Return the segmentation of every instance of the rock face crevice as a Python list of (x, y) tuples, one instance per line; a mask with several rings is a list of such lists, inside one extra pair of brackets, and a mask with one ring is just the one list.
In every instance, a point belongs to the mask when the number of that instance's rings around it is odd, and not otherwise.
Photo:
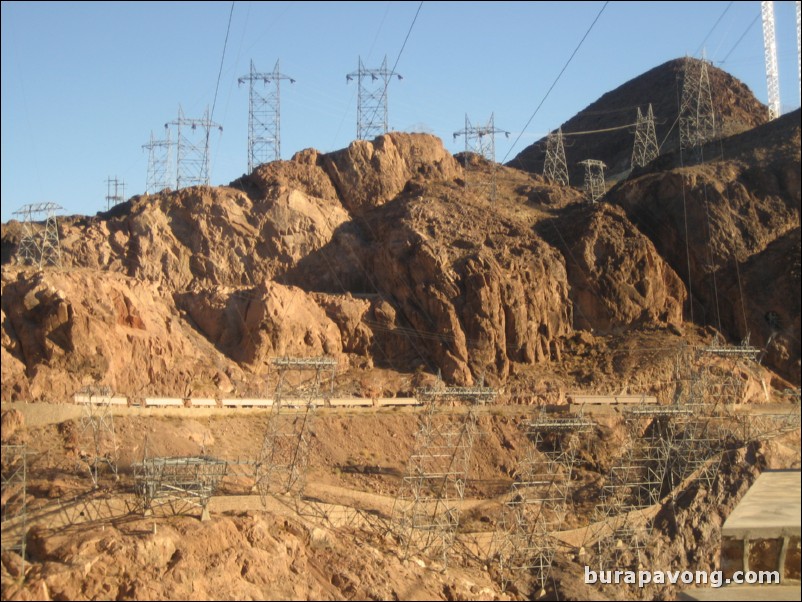
[(565, 258), (575, 312), (574, 324), (577, 328), (595, 331), (600, 334), (620, 333), (632, 328), (651, 324), (678, 325), (682, 322), (682, 307), (686, 296), (685, 287), (677, 274), (659, 254), (650, 240), (634, 227), (621, 209), (605, 204), (582, 204), (569, 207), (557, 217), (539, 224), (538, 229), (548, 241), (561, 251)]

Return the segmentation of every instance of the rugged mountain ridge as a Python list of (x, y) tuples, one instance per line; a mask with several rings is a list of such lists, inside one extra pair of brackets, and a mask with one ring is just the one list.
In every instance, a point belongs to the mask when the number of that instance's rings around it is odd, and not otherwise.
[[(495, 384), (530, 382), (532, 369), (559, 373), (577, 332), (620, 336), (646, 329), (680, 334), (691, 315), (687, 286), (690, 281), (695, 322), (722, 330), (725, 337), (738, 342), (748, 330), (768, 349), (767, 361), (785, 377), (799, 382), (799, 297), (793, 295), (793, 273), (774, 270), (792, 301), (783, 305), (763, 300), (748, 306), (745, 329), (733, 302), (723, 309), (705, 289), (712, 251), (720, 294), (732, 302), (736, 288), (765, 287), (766, 264), (781, 254), (797, 267), (799, 212), (799, 114), (722, 141), (726, 158), (682, 168), (670, 152), (615, 187), (600, 204), (588, 205), (579, 190), (550, 184), (539, 176), (469, 158), (469, 173), (432, 135), (392, 133), (326, 155), (309, 148), (290, 159), (264, 165), (226, 187), (198, 187), (135, 198), (107, 213), (61, 220), (64, 269), (37, 273), (14, 263), (19, 224), (3, 225), (3, 397), (61, 399), (84, 384), (100, 382), (127, 393), (198, 394), (218, 388), (249, 394), (264, 390), (271, 355), (336, 355), (344, 369), (382, 369), (401, 374), (441, 372), (446, 381), (469, 384), (480, 378)], [(760, 121), (759, 106), (741, 102), (736, 107)], [(493, 179), (498, 190), (494, 201), (478, 183)], [(723, 263), (736, 256), (740, 285)], [(138, 370), (123, 365), (122, 357), (137, 358)], [(691, 225), (685, 238), (683, 194)], [(771, 316), (774, 331), (758, 328)], [(756, 291), (743, 298), (764, 299)]]
[[(650, 103), (653, 108), (657, 141), (663, 153), (675, 151), (679, 144), (677, 122), (679, 110), (677, 101), (681, 96), (685, 65), (700, 60), (687, 57), (669, 61), (630, 80), (604, 95), (561, 125), (566, 142), (565, 150), (571, 184), (578, 187), (582, 185), (584, 172), (579, 162), (588, 159), (602, 160), (607, 166), (608, 174), (617, 177), (629, 171), (632, 153), (637, 109), (645, 116)], [(722, 138), (753, 128), (768, 121), (768, 109), (756, 99), (748, 87), (728, 73), (708, 63), (708, 73), (717, 131)], [(543, 173), (547, 138), (543, 138), (521, 152), (506, 165), (535, 173)]]

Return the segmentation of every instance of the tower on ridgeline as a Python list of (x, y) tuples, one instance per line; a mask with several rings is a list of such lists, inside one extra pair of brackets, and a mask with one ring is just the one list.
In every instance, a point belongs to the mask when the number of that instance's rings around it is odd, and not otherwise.
[(464, 135), (465, 145), (465, 159), (466, 181), (474, 185), (478, 184), (482, 181), (470, 177), (471, 163), (470, 152), (481, 157), (490, 163), (492, 171), (490, 177), (490, 200), (496, 200), (496, 173), (495, 150), (495, 133), (502, 133), (509, 138), (510, 132), (496, 128), (494, 122), (494, 114), (491, 114), (490, 118), (486, 125), (472, 125), (466, 113), (465, 118), (465, 125), (463, 129), (453, 133), (453, 139)]
[(209, 141), (211, 129), (216, 128), (222, 133), (222, 126), (212, 121), (209, 114), (208, 107), (201, 119), (186, 118), (180, 105), (178, 119), (165, 124), (166, 128), (175, 127), (176, 133), (176, 185), (178, 189), (189, 186), (208, 185), (210, 180), (210, 168)]
[(360, 56), (358, 70), (346, 75), (346, 82), (356, 79), (358, 84), (357, 135), (357, 140), (369, 140), (388, 132), (388, 85), (393, 76), (401, 80), (402, 76), (387, 68), (386, 55), (379, 69), (369, 69), (365, 67)]
[(117, 204), (124, 202), (125, 198), (124, 192), (125, 188), (125, 182), (120, 180), (116, 176), (113, 178), (107, 178), (107, 194), (105, 198), (107, 205), (107, 211)]
[(258, 72), (251, 59), (249, 73), (237, 79), (239, 84), (249, 82), (248, 154), (248, 173), (252, 172), (259, 164), (281, 159), (280, 114), (280, 88), (282, 80), (287, 80), (291, 83), (295, 83), (295, 79), (280, 72), (278, 59), (272, 72)]
[(708, 61), (686, 58), (683, 73), (683, 84), (679, 118), (680, 146), (682, 150), (692, 150), (699, 153), (703, 144), (713, 139), (715, 132), (715, 122), (710, 84), (707, 66)]
[(171, 162), (172, 142), (170, 136), (170, 129), (166, 128), (166, 137), (160, 140), (155, 138), (152, 131), (148, 143), (142, 146), (143, 149), (148, 151), (148, 163), (145, 192), (148, 194), (156, 193), (174, 186), (174, 182), (171, 171)]

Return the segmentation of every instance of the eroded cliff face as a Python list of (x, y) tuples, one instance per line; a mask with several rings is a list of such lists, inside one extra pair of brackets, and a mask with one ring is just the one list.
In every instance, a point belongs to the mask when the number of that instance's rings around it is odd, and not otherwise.
[(394, 201), (368, 217), (375, 242), (370, 264), (378, 288), (402, 316), (407, 326), (424, 334), (418, 344), (426, 348), (445, 379), (468, 383), (483, 374), (494, 379), (506, 380), (511, 362), (534, 363), (560, 358), (560, 338), (572, 332), (568, 285), (562, 256), (537, 236), (525, 219), (499, 217), (490, 203), (457, 184), (449, 184), (422, 196), (416, 191)]
[(352, 143), (348, 148), (324, 156), (323, 164), (344, 205), (352, 215), (359, 215), (372, 208), (378, 207), (399, 194), (410, 180), (425, 181), (451, 180), (461, 174), (462, 170), (451, 154), (444, 148), (441, 141), (432, 135), (418, 134), (392, 133), (378, 137), (373, 141), (358, 140)]

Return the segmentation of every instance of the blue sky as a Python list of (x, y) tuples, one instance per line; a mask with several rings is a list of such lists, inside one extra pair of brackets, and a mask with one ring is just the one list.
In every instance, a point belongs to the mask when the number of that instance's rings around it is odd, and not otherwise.
[[(187, 117), (200, 117), (213, 100), (231, 2), (113, 2), (2, 2), (2, 180), (2, 221), (23, 204), (44, 201), (59, 202), (67, 213), (93, 214), (105, 208), (106, 178), (115, 175), (126, 182), (126, 196), (144, 192), (148, 156), (142, 149), (151, 132), (162, 136), (164, 123), (176, 118), (180, 102)], [(610, 90), (669, 59), (700, 54), (703, 41), (707, 57), (746, 83), (764, 104), (767, 98), (760, 19), (747, 29), (761, 8), (758, 2), (725, 2), (610, 2), (574, 59), (516, 146), (511, 146), (604, 3), (600, 2), (424, 2), (397, 69), (405, 77), (389, 86), (389, 121), (392, 130), (429, 132), (441, 137), (453, 153), (465, 144), (451, 135), (463, 127), (466, 112), (474, 123), (482, 123), (494, 112), (496, 127), (512, 131), (511, 139), (497, 138), (497, 160), (512, 156)], [(246, 74), (251, 58), (259, 70), (269, 71), (280, 58), (282, 71), (298, 81), (282, 87), (282, 159), (310, 146), (326, 152), (346, 147), (356, 135), (356, 84), (346, 84), (345, 74), (356, 69), (359, 55), (369, 67), (378, 67), (386, 53), (390, 67), (395, 61), (420, 2), (235, 2), (214, 118), (225, 130), (212, 135), (211, 184), (226, 184), (247, 171), (248, 87), (238, 87), (236, 78)], [(794, 2), (775, 2), (783, 112), (800, 106)]]

